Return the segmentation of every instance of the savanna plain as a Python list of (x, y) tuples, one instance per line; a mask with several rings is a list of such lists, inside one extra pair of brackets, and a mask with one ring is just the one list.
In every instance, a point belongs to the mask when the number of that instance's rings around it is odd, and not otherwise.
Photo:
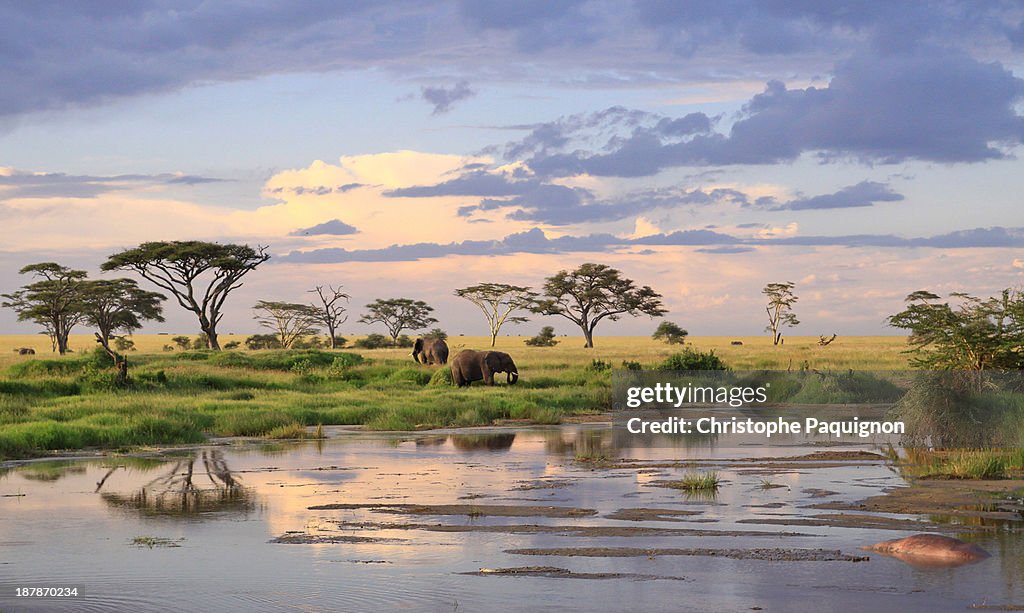
[[(88, 335), (71, 336), (69, 356), (52, 355), (45, 335), (0, 336), (0, 457), (19, 458), (57, 450), (92, 448), (120, 449), (151, 445), (196, 444), (214, 437), (299, 438), (313, 436), (318, 425), (361, 425), (370, 430), (413, 430), (498, 424), (514, 420), (520, 423), (557, 424), (570, 417), (605, 413), (611, 408), (611, 372), (623, 368), (656, 368), (682, 348), (643, 337), (598, 337), (595, 348), (584, 348), (582, 338), (560, 336), (555, 347), (528, 347), (523, 336), (499, 336), (495, 348), (513, 355), (521, 377), (517, 386), (453, 388), (447, 367), (419, 365), (412, 360), (409, 349), (271, 350), (167, 351), (168, 335), (135, 335), (131, 354), (131, 382), (124, 387), (114, 385), (107, 356), (95, 351), (96, 342)], [(844, 337), (827, 346), (819, 346), (817, 337), (790, 337), (783, 346), (773, 346), (769, 337), (694, 337), (685, 345), (692, 350), (715, 353), (732, 370), (895, 370), (907, 368), (904, 337)], [(488, 337), (451, 336), (448, 340), (453, 356), (463, 348), (488, 349)], [(36, 355), (17, 355), (18, 348), (34, 348)], [(223, 336), (223, 342), (242, 341), (245, 337)]]

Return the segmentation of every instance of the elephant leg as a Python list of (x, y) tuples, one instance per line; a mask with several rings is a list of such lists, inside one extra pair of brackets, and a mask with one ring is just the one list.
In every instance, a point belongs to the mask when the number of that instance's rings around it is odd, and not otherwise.
[(489, 370), (484, 370), (482, 374), (483, 374), (483, 381), (485, 385), (492, 386), (494, 385), (494, 373)]

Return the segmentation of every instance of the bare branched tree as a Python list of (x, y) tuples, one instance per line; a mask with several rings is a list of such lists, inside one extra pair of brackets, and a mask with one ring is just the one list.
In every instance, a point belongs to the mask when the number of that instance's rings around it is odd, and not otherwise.
[(283, 348), (288, 349), (298, 339), (305, 336), (319, 333), (320, 312), (316, 307), (304, 304), (268, 301), (260, 300), (253, 308), (256, 313), (254, 317), (260, 325), (274, 331)]
[(324, 286), (318, 285), (309, 293), (316, 293), (319, 299), (319, 304), (312, 305), (318, 312), (318, 319), (327, 329), (330, 338), (329, 345), (331, 349), (336, 349), (337, 328), (348, 320), (348, 316), (346, 312), (350, 296), (340, 290), (342, 286), (335, 288), (329, 285), (325, 291)]

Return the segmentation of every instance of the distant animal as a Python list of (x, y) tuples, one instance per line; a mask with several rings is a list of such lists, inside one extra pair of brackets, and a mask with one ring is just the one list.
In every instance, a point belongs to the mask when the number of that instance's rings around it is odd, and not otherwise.
[(913, 566), (928, 567), (950, 567), (976, 562), (990, 557), (989, 553), (977, 545), (954, 538), (935, 534), (917, 534), (905, 538), (885, 541), (861, 549), (873, 551), (894, 557)]
[(417, 363), (442, 365), (447, 363), (449, 352), (448, 344), (442, 339), (430, 339), (418, 338), (415, 342), (412, 356)]
[(743, 342), (741, 341), (735, 340), (730, 342), (730, 344), (735, 346), (739, 346), (743, 345)]
[(490, 386), (494, 385), (494, 374), (500, 372), (507, 373), (507, 384), (515, 384), (518, 380), (518, 371), (513, 359), (507, 353), (495, 351), (486, 351), (464, 350), (454, 357), (450, 365), (453, 383), (460, 387), (469, 386), (472, 381), (483, 380), (484, 384)]
[(22, 348), (17, 349), (19, 355), (35, 355), (36, 351), (32, 348), (26, 348), (22, 347)]

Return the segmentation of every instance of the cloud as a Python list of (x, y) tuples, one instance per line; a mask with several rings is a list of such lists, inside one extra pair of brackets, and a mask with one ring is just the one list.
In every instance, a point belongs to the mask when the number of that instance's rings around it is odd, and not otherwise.
[[(783, 75), (821, 63), (819, 58), (846, 54), (867, 44), (887, 55), (930, 44), (989, 51), (1007, 43), (1021, 45), (1020, 13), (1001, 3), (966, 2), (763, 2), (740, 0), (705, 5), (659, 0), (640, 0), (627, 4), (590, 0), (504, 2), (477, 0), (392, 3), (269, 0), (258, 3), (145, 0), (129, 3), (76, 3), (56, 9), (46, 3), (8, 2), (0, 6), (0, 116), (100, 104), (137, 95), (174, 91), (199, 83), (221, 83), (281, 74), (373, 69), (414, 78), (433, 78), (437, 65), (445, 65), (454, 75), (503, 81), (514, 75), (534, 82), (565, 83), (567, 73), (584, 86), (596, 83), (622, 84), (691, 81), (697, 77), (715, 81), (743, 66), (755, 66), (758, 73)], [(696, 61), (679, 62), (679, 54)]]
[(775, 205), (768, 208), (771, 210), (811, 210), (868, 207), (881, 202), (891, 202), (904, 200), (904, 196), (894, 191), (887, 184), (871, 181), (863, 181), (855, 185), (845, 187), (833, 193), (804, 198), (798, 198), (776, 205), (773, 198), (761, 199), (757, 200), (758, 205)]
[(686, 206), (726, 203), (742, 206), (756, 205), (770, 211), (867, 207), (882, 202), (900, 201), (905, 198), (882, 182), (866, 181), (843, 188), (835, 193), (794, 199), (780, 203), (776, 198), (768, 196), (756, 198), (738, 189), (723, 187), (709, 189), (673, 187), (639, 190), (613, 197), (598, 199), (591, 190), (540, 181), (536, 179), (513, 179), (507, 174), (475, 169), (435, 185), (422, 185), (385, 191), (384, 195), (390, 197), (421, 198), (452, 196), (482, 197), (477, 204), (460, 206), (459, 216), (470, 216), (483, 211), (511, 209), (506, 218), (510, 220), (539, 222), (551, 225), (566, 225), (588, 222), (617, 221), (656, 209), (671, 209)]
[(672, 246), (701, 247), (695, 251), (710, 254), (735, 254), (753, 251), (755, 246), (850, 247), (883, 247), (900, 248), (921, 247), (945, 249), (984, 248), (1024, 248), (1024, 227), (994, 227), (964, 230), (935, 236), (910, 238), (888, 235), (795, 236), (760, 238), (744, 238), (705, 229), (677, 231), (634, 238), (621, 237), (606, 233), (550, 238), (539, 228), (512, 234), (500, 240), (470, 240), (447, 243), (421, 243), (391, 246), (377, 249), (358, 249), (328, 248), (291, 252), (277, 259), (283, 262), (318, 263), (411, 261), (452, 256), (493, 256), (520, 253), (546, 254), (604, 252), (610, 249), (638, 246)]
[(724, 247), (702, 248), (696, 249), (695, 251), (700, 253), (715, 254), (737, 254), (755, 251), (754, 247), (733, 246), (735, 247)]
[(302, 185), (286, 187), (279, 186), (267, 189), (267, 193), (277, 195), (288, 193), (299, 196), (308, 194), (313, 195), (322, 196), (334, 193), (340, 194), (362, 187), (366, 186), (361, 183), (346, 183), (346, 184), (335, 186), (328, 186), (324, 185), (308, 186)]
[(334, 219), (308, 228), (298, 229), (288, 235), (292, 236), (325, 235), (341, 236), (359, 233), (358, 229), (337, 219)]
[[(770, 81), (763, 92), (751, 98), (727, 132), (707, 131), (714, 121), (699, 114), (690, 116), (691, 131), (670, 131), (671, 122), (650, 124), (651, 114), (637, 116), (617, 107), (581, 120), (573, 117), (537, 126), (524, 138), (505, 146), (505, 157), (523, 155), (525, 164), (539, 177), (561, 177), (583, 175), (625, 177), (649, 176), (674, 167), (778, 164), (792, 161), (806, 153), (816, 153), (823, 162), (850, 158), (871, 163), (895, 163), (913, 160), (968, 163), (1007, 157), (1009, 149), (1024, 142), (1024, 119), (1015, 109), (1024, 94), (1024, 83), (999, 63), (981, 63), (964, 53), (936, 47), (886, 55), (866, 50), (839, 64), (828, 86), (789, 89), (779, 81)], [(600, 143), (586, 147), (588, 139)], [(610, 138), (601, 134), (615, 130)]]
[(148, 175), (140, 174), (133, 174), (106, 176), (76, 175), (61, 173), (44, 173), (23, 171), (12, 168), (1, 168), (0, 173), (0, 202), (17, 199), (76, 198), (93, 198), (106, 193), (156, 186), (172, 186), (179, 185), (190, 186), (211, 183), (223, 182), (225, 179), (170, 173)]
[(440, 86), (431, 86), (421, 88), (421, 98), (433, 105), (432, 115), (438, 115), (446, 113), (450, 111), (455, 103), (472, 97), (477, 94), (469, 85), (467, 81), (459, 81), (454, 86), (447, 88)]
[(519, 181), (511, 179), (505, 173), (494, 173), (483, 170), (472, 170), (455, 178), (433, 185), (412, 186), (385, 191), (384, 196), (395, 197), (412, 197), (416, 198), (446, 196), (470, 196), (493, 197), (521, 195), (536, 188), (539, 184), (535, 181)]

